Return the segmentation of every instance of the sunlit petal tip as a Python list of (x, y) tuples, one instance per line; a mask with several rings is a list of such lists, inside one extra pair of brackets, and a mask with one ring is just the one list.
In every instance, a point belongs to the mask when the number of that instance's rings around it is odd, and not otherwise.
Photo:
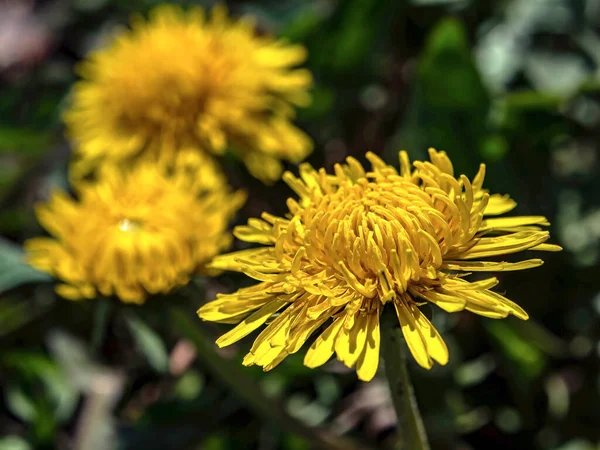
[(560, 246), (555, 244), (550, 244), (544, 243), (531, 248), (531, 250), (541, 251), (554, 252), (558, 252), (563, 250), (564, 249)]

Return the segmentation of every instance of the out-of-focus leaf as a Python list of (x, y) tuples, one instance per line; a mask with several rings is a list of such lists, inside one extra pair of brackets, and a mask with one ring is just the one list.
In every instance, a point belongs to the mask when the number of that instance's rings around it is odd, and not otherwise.
[(0, 127), (0, 153), (8, 151), (12, 152), (19, 151), (20, 153), (25, 152), (28, 154), (38, 154), (46, 149), (50, 141), (50, 134), (33, 129), (10, 127)]
[(27, 441), (20, 437), (15, 435), (16, 436), (7, 436), (0, 439), (0, 450), (31, 450), (32, 447)]
[(86, 394), (78, 422), (74, 448), (105, 450), (116, 448), (116, 432), (113, 417), (113, 410), (122, 393), (124, 378), (118, 371), (107, 368), (97, 363), (88, 355), (87, 346), (77, 339), (61, 331), (54, 331), (49, 336), (48, 343), (55, 357), (59, 362), (69, 377), (71, 387)]
[(373, 45), (380, 33), (382, 20), (385, 18), (386, 8), (384, 3), (373, 0), (349, 0), (340, 3), (337, 9), (330, 19), (314, 34), (309, 42), (310, 57), (316, 67), (324, 70), (327, 75), (331, 75), (342, 72), (347, 73), (360, 65), (373, 49)]
[(427, 105), (435, 109), (467, 110), (472, 111), (486, 109), (489, 101), (488, 96), (472, 57), (464, 25), (455, 18), (445, 18), (433, 30), (428, 38), (423, 55), (419, 64), (418, 74), (421, 93)]
[(470, 386), (481, 382), (495, 369), (496, 365), (494, 358), (490, 354), (485, 354), (475, 360), (464, 363), (457, 368), (454, 373), (454, 378), (457, 383), (462, 386)]
[(30, 352), (12, 352), (2, 356), (1, 363), (3, 369), (9, 376), (9, 388), (5, 393), (5, 399), (14, 414), (26, 423), (30, 424), (37, 439), (46, 442), (52, 438), (58, 424), (70, 418), (77, 404), (78, 398), (77, 391), (71, 382), (53, 361), (43, 354)]
[(5, 400), (9, 411), (24, 422), (34, 422), (36, 415), (36, 407), (35, 403), (23, 390), (18, 384), (11, 384), (7, 386), (5, 394)]
[(94, 376), (102, 373), (103, 369), (99, 364), (92, 360), (84, 343), (76, 339), (72, 336), (61, 331), (53, 330), (48, 337), (48, 345), (55, 359), (62, 367), (67, 374), (71, 384), (80, 391), (87, 392), (92, 389), (91, 383), (93, 382)]
[(310, 449), (310, 445), (307, 441), (296, 435), (286, 434), (283, 439), (283, 448), (289, 450), (306, 450)]
[(494, 421), (497, 427), (506, 433), (510, 434), (518, 432), (522, 426), (522, 420), (521, 416), (517, 410), (513, 408), (507, 407), (503, 407), (498, 410), (495, 417)]
[(180, 399), (187, 401), (194, 400), (199, 396), (202, 391), (204, 384), (204, 379), (201, 373), (195, 370), (189, 370), (180, 378), (175, 386), (175, 392)]
[(131, 313), (126, 316), (126, 322), (130, 330), (136, 344), (137, 348), (147, 359), (149, 363), (157, 372), (166, 373), (168, 369), (169, 362), (169, 358), (166, 346), (160, 335), (151, 328), (136, 315)]
[(480, 150), (489, 133), (487, 119), (490, 107), (490, 99), (473, 60), (463, 23), (454, 18), (446, 18), (439, 23), (429, 35), (417, 69), (414, 92), (407, 114), (407, 118), (398, 136), (404, 148), (423, 151), (429, 147), (434, 147), (448, 152), (457, 170), (464, 173), (476, 173)]
[(335, 100), (335, 92), (329, 88), (321, 86), (316, 86), (311, 92), (312, 100), (309, 106), (298, 110), (298, 117), (302, 120), (315, 120), (327, 114), (331, 109)]
[(521, 374), (529, 381), (536, 379), (544, 369), (545, 361), (545, 357), (538, 347), (527, 340), (523, 339), (511, 326), (504, 321), (486, 321), (485, 324), (486, 329), (500, 348), (504, 354), (517, 368), (517, 373)]
[(301, 10), (296, 12), (293, 18), (281, 32), (280, 36), (295, 42), (301, 41), (309, 35), (317, 30), (318, 28), (328, 16), (326, 8), (320, 7), (326, 5), (326, 2), (316, 2), (301, 2)]
[(290, 397), (286, 404), (289, 414), (300, 419), (305, 423), (312, 426), (317, 426), (324, 422), (324, 421), (331, 412), (330, 408), (324, 406), (318, 402), (312, 400), (305, 395), (301, 394), (295, 394)]
[(565, 444), (555, 450), (597, 450), (598, 447), (591, 442), (586, 439), (581, 438), (571, 440)]
[(563, 377), (557, 374), (550, 377), (546, 382), (546, 392), (548, 396), (548, 408), (551, 414), (557, 419), (562, 419), (568, 414), (570, 405), (570, 398), (569, 389), (567, 383)]
[(559, 54), (547, 52), (545, 53), (538, 52), (532, 54), (527, 58), (525, 67), (528, 75), (534, 85), (538, 90), (562, 96), (569, 96), (577, 92), (580, 86), (589, 76), (588, 70), (582, 57), (574, 54)]
[(327, 375), (323, 375), (315, 380), (315, 386), (317, 393), (318, 399), (322, 404), (329, 405), (333, 404), (337, 400), (339, 399), (341, 393), (340, 391), (340, 387), (333, 376)]
[(7, 240), (0, 238), (0, 294), (14, 288), (24, 284), (49, 282), (53, 279), (48, 274), (38, 271), (24, 262), (24, 253), (21, 247)]
[(228, 447), (228, 443), (225, 437), (217, 435), (212, 435), (206, 439), (203, 443), (202, 448), (204, 450), (226, 450)]

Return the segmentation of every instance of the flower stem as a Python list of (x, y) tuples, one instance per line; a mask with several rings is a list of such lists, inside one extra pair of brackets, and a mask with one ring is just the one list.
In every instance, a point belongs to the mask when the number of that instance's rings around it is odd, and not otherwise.
[(171, 311), (171, 322), (174, 328), (178, 331), (195, 345), (198, 357), (204, 368), (211, 372), (214, 377), (233, 392), (255, 413), (260, 416), (268, 423), (277, 424), (283, 429), (304, 438), (312, 448), (327, 450), (357, 450), (365, 448), (361, 445), (341, 436), (335, 436), (323, 430), (309, 427), (290, 415), (275, 401), (265, 395), (255, 381), (247, 376), (231, 361), (225, 360), (215, 352), (212, 339), (204, 334), (192, 320), (190, 314), (174, 307)]
[(384, 310), (381, 318), (382, 340), (382, 350), (386, 374), (398, 420), (400, 447), (405, 450), (430, 450), (425, 429), (418, 407), (406, 364), (406, 360), (402, 333), (394, 309), (389, 305)]

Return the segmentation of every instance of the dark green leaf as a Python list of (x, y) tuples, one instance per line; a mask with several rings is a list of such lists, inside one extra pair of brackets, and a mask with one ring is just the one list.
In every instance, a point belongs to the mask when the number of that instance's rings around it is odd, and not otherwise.
[(25, 254), (21, 247), (7, 240), (0, 238), (0, 294), (14, 288), (24, 284), (49, 282), (53, 280), (49, 275), (37, 270), (25, 263), (24, 258)]
[(136, 343), (137, 348), (147, 359), (150, 365), (158, 372), (163, 373), (167, 372), (169, 363), (169, 358), (166, 346), (160, 335), (145, 323), (137, 316), (131, 313), (126, 316), (126, 322)]

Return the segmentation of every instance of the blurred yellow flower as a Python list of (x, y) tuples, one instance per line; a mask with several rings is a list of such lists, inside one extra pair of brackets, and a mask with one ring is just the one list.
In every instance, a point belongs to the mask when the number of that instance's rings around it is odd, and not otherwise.
[(502, 318), (510, 314), (522, 319), (529, 318), (523, 309), (503, 296), (491, 290), (499, 281), (493, 277), (471, 282), (464, 279), (465, 272), (509, 271), (536, 267), (544, 262), (539, 259), (511, 262), (479, 261), (483, 258), (530, 250), (558, 251), (560, 247), (545, 243), (550, 235), (539, 227), (550, 225), (545, 217), (538, 216), (495, 218), (483, 218), (508, 212), (517, 205), (508, 196), (490, 195), (482, 187), (485, 171), (484, 164), (471, 182), (465, 175), (455, 178), (452, 163), (445, 153), (430, 149), (431, 162), (414, 162), (412, 169), (406, 152), (400, 152), (401, 173), (370, 152), (366, 155), (373, 167), (369, 173), (352, 157), (343, 165), (336, 165), (334, 176), (305, 164), (300, 165), (300, 179), (286, 172), (283, 179), (301, 198), (287, 200), (290, 214), (283, 218), (264, 213), (261, 219), (250, 219), (247, 226), (238, 226), (233, 234), (241, 240), (267, 245), (216, 257), (211, 264), (213, 268), (243, 272), (261, 283), (224, 295), (198, 309), (199, 316), (205, 320), (240, 324), (217, 340), (219, 347), (232, 344), (271, 320), (258, 337), (242, 363), (272, 369), (288, 355), (299, 350), (309, 336), (329, 320), (334, 319), (309, 348), (304, 361), (308, 367), (321, 366), (334, 354), (348, 367), (356, 366), (359, 379), (372, 380), (378, 367), (380, 343), (379, 316), (385, 303), (392, 302), (407, 343), (416, 361), (425, 368), (431, 368), (434, 361), (446, 365), (449, 351), (442, 338), (418, 306), (423, 302), (430, 302), (449, 312), (467, 310), (491, 318)]
[(307, 59), (305, 49), (268, 36), (257, 36), (252, 20), (231, 21), (224, 6), (216, 6), (207, 19), (201, 7), (185, 12), (174, 5), (163, 5), (152, 11), (148, 22), (139, 17), (132, 20), (132, 30), (120, 33), (109, 47), (94, 52), (80, 67), (81, 80), (74, 88), (70, 109), (64, 115), (69, 135), (75, 143), (77, 160), (73, 168), (75, 178), (84, 175), (100, 160), (124, 160), (144, 152), (164, 156), (174, 155), (183, 146), (221, 154), (229, 147), (239, 155), (254, 176), (266, 182), (277, 180), (281, 175), (283, 159), (298, 163), (312, 151), (312, 143), (309, 137), (290, 122), (294, 117), (294, 106), (306, 106), (311, 99), (307, 91), (313, 81), (309, 70), (293, 68)]
[(136, 166), (127, 170), (104, 164), (98, 182), (79, 182), (73, 186), (77, 200), (62, 191), (54, 193), (48, 203), (37, 206), (36, 211), (39, 222), (54, 238), (33, 238), (25, 242), (28, 262), (33, 266), (50, 274), (62, 282), (55, 289), (62, 296), (71, 300), (116, 295), (124, 302), (143, 303), (149, 294), (165, 293), (188, 282), (193, 274), (206, 271), (205, 262), (230, 245), (231, 237), (227, 230), (230, 219), (244, 201), (244, 193), (231, 193), (217, 167), (208, 157), (196, 152), (181, 152), (170, 166), (160, 166), (152, 162), (140, 160)]

